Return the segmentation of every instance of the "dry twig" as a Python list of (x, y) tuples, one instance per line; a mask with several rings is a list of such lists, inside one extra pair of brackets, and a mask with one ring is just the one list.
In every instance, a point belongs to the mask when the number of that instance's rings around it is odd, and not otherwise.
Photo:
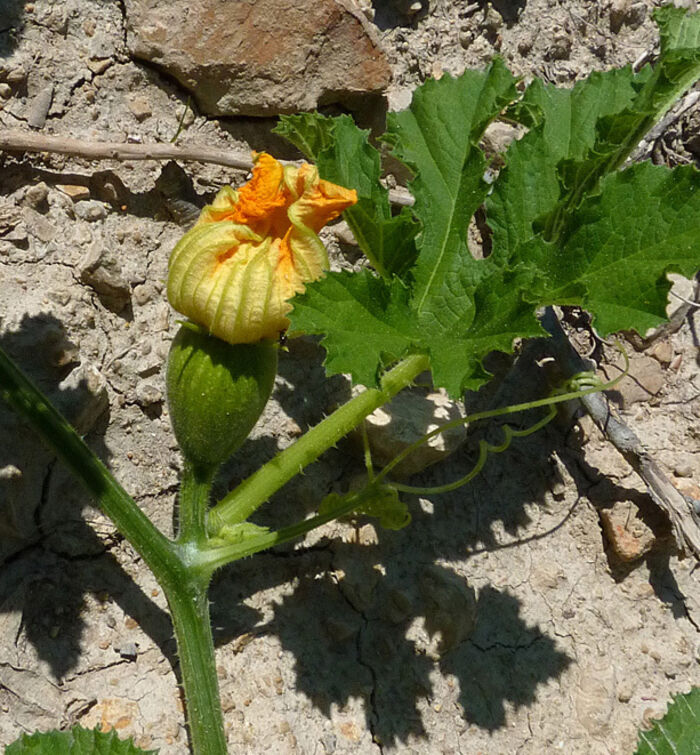
[[(48, 152), (62, 154), (94, 160), (149, 160), (164, 161), (169, 160), (192, 161), (215, 164), (248, 171), (252, 169), (253, 163), (248, 155), (235, 154), (227, 150), (211, 149), (194, 146), (177, 146), (170, 144), (145, 144), (110, 142), (92, 142), (19, 130), (0, 131), (0, 151), (18, 153), (27, 152), (31, 153)], [(389, 200), (397, 206), (411, 206), (414, 198), (404, 189), (389, 189)]]
[[(698, 504), (685, 496), (672, 485), (637, 435), (618, 418), (614, 416), (604, 394), (596, 393), (581, 397), (580, 401), (604, 435), (617, 449), (643, 480), (654, 503), (665, 511), (671, 523), (674, 536), (680, 555), (691, 553), (700, 560), (700, 512), (697, 508)], [(591, 369), (592, 363), (582, 358), (570, 342), (552, 308), (548, 307), (541, 319), (542, 325), (551, 336), (557, 361), (564, 374), (570, 377), (577, 373)]]

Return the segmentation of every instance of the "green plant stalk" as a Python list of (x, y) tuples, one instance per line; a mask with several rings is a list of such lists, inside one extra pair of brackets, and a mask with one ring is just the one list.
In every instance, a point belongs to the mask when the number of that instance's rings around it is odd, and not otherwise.
[(213, 536), (226, 524), (233, 525), (244, 521), (281, 487), (362, 422), (364, 418), (388, 401), (402, 389), (411, 384), (416, 377), (430, 366), (428, 355), (416, 354), (404, 359), (382, 377), (379, 389), (368, 389), (339, 408), (248, 478), (210, 510), (208, 520), (208, 531)]
[(202, 574), (212, 574), (215, 570), (232, 562), (293, 540), (331, 521), (350, 514), (362, 506), (365, 499), (370, 499), (374, 494), (373, 486), (361, 489), (354, 495), (343, 500), (342, 504), (328, 511), (279, 529), (275, 531), (246, 538), (240, 542), (213, 548), (203, 549), (193, 554), (193, 561)]
[(36, 386), (18, 369), (10, 358), (0, 348), (0, 396), (21, 416), (28, 422), (46, 444), (66, 465), (96, 500), (99, 506), (113, 521), (122, 535), (126, 537), (157, 577), (171, 571), (179, 563), (174, 544), (159, 531), (65, 419), (51, 404)]
[[(201, 550), (192, 556), (203, 573), (212, 573), (217, 569), (229, 563), (300, 537), (330, 521), (349, 514), (361, 507), (365, 499), (371, 499), (377, 487), (383, 483), (399, 491), (417, 494), (431, 494), (451, 491), (468, 483), (481, 471), (490, 453), (500, 453), (507, 449), (513, 437), (524, 437), (542, 428), (554, 418), (556, 404), (579, 399), (583, 396), (612, 388), (626, 375), (626, 371), (608, 383), (597, 382), (593, 385), (577, 390), (560, 393), (544, 398), (492, 410), (488, 410), (450, 421), (431, 431), (402, 451), (375, 476), (371, 466), (371, 459), (367, 459), (369, 484), (354, 495), (345, 498), (341, 504), (333, 509), (275, 531), (244, 538), (239, 542)], [(547, 415), (525, 430), (514, 430), (506, 425), (504, 443), (495, 446), (481, 440), (477, 464), (465, 477), (443, 486), (427, 488), (414, 487), (393, 482), (381, 483), (393, 468), (431, 438), (457, 426), (473, 423), (480, 420), (524, 411), (544, 406), (550, 410)]]
[[(208, 607), (207, 590), (210, 572), (204, 574), (190, 563), (194, 546), (178, 546), (163, 535), (152, 523), (70, 425), (0, 348), (0, 396), (22, 417), (28, 422), (46, 444), (66, 465), (84, 486), (144, 560), (163, 589), (169, 604), (180, 656), (181, 674), (186, 697), (189, 723), (194, 752), (200, 755), (226, 755), (226, 750)], [(203, 532), (203, 484), (193, 479), (184, 492), (197, 504), (189, 506), (190, 514), (183, 529), (195, 539), (198, 532)]]
[(177, 583), (163, 586), (170, 610), (178, 651), (181, 678), (185, 694), (186, 707), (192, 750), (195, 755), (226, 755), (227, 749), (215, 661), (214, 647), (211, 626), (208, 595), (209, 576), (194, 572), (194, 568), (182, 567), (182, 577)]
[(179, 531), (177, 540), (179, 544), (193, 543), (199, 547), (203, 547), (207, 541), (206, 522), (206, 516), (215, 470), (199, 468), (189, 462), (185, 461), (181, 479), (178, 513), (179, 517)]
[[(584, 396), (611, 389), (616, 385), (626, 376), (629, 365), (627, 357), (623, 350), (623, 355), (627, 364), (625, 371), (615, 378), (605, 383), (598, 382), (585, 388), (553, 394), (544, 398), (475, 413), (462, 418), (451, 420), (434, 429), (404, 449), (391, 460), (374, 478), (374, 483), (380, 483), (391, 471), (414, 451), (435, 436), (457, 427), (467, 424), (472, 424), (478, 421), (520, 412), (542, 407), (549, 408), (551, 413), (530, 427), (522, 431), (507, 430), (507, 434), (516, 437), (522, 437), (528, 435), (546, 425), (553, 417), (551, 411), (557, 404), (579, 399)], [(391, 483), (392, 487), (399, 490), (403, 487), (409, 487)], [(507, 437), (503, 450), (508, 446), (509, 441)], [(445, 489), (454, 489), (451, 482)], [(502, 447), (495, 445), (494, 450)], [(439, 489), (430, 489), (434, 492)]]

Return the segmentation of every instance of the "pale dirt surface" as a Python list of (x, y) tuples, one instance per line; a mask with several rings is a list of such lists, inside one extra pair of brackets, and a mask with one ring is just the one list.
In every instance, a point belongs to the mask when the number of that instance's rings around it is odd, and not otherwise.
[[(245, 561), (219, 574), (212, 592), (220, 680), (231, 753), (632, 753), (638, 726), (664, 710), (671, 694), (700, 683), (700, 595), (694, 561), (671, 555), (641, 482), (587, 421), (562, 420), (497, 457), (471, 486), (433, 499), (408, 498), (414, 523), (402, 532), (386, 532), (365, 521), (330, 526), (299, 543)], [(162, 167), (154, 163), (98, 163), (46, 154), (22, 158), (0, 155), (0, 329), (2, 343), (63, 408), (149, 516), (170, 533), (179, 464), (163, 398), (163, 361), (177, 324), (163, 292), (168, 254), (181, 234), (154, 185)], [(176, 658), (162, 593), (134, 553), (56, 461), (4, 407), (0, 411), (0, 745), (24, 731), (79, 723), (110, 726), (167, 755), (187, 752), (183, 712), (173, 668)], [(24, 25), (13, 37), (2, 31), (0, 127), (27, 127), (28, 117), (41, 117), (39, 96), (51, 83), (55, 90), (42, 132), (88, 139), (167, 141), (175, 134), (186, 97), (170, 79), (128, 58), (120, 3), (0, 0), (0, 20), (21, 17)], [(588, 71), (630, 62), (654, 47), (655, 31), (647, 15), (655, 2), (618, 3), (611, 25), (610, 2), (536, 0), (492, 3), (504, 15), (465, 11), (469, 3), (435, 0), (414, 19), (378, 2), (375, 21), (395, 74), (389, 105), (401, 108), (423, 77), (482, 65), (497, 50), (521, 76), (536, 74), (563, 85)], [(678, 485), (697, 496), (700, 477), (700, 392), (696, 317), (646, 355), (635, 355), (622, 413)], [(220, 493), (319, 420), (348, 386), (322, 377), (322, 352), (313, 341), (300, 340), (282, 357), (277, 387), (263, 419), (223, 477)], [(361, 468), (343, 443), (281, 492), (257, 519), (262, 523), (299, 518), (330, 491), (344, 491)], [(234, 148), (279, 149), (266, 119), (207, 119), (199, 113), (186, 119), (185, 141)], [(526, 355), (501, 385), (497, 401), (524, 400), (545, 391), (541, 369)], [(658, 159), (688, 161), (699, 118), (691, 111), (656, 145)], [(202, 200), (224, 182), (242, 183), (244, 173), (188, 163), (185, 168)], [(473, 441), (448, 460), (413, 480), (418, 484), (441, 484), (469, 471), (475, 446)], [(619, 541), (648, 554), (622, 565), (600, 525), (604, 512)], [(88, 187), (77, 204), (58, 185)], [(470, 408), (489, 398), (471, 397)]]

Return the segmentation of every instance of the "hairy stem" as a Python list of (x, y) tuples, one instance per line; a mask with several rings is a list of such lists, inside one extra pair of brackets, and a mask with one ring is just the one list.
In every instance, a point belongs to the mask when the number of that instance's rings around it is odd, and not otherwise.
[(44, 442), (65, 464), (95, 499), (102, 511), (106, 513), (141, 556), (159, 580), (179, 564), (173, 543), (158, 530), (66, 420), (51, 404), (39, 390), (15, 365), (9, 357), (0, 348), (0, 396), (22, 417), (30, 424)]
[(216, 534), (224, 524), (236, 524), (244, 521), (260, 506), (287, 482), (362, 422), (364, 418), (388, 401), (402, 389), (410, 385), (417, 376), (429, 367), (429, 357), (421, 354), (407, 357), (382, 377), (380, 389), (368, 389), (346, 403), (252, 475), (224, 498), (209, 512), (208, 527), (210, 534)]
[(208, 587), (208, 577), (194, 576), (191, 570), (185, 570), (177, 584), (163, 587), (170, 609), (177, 645), (182, 683), (184, 688), (191, 744), (194, 755), (226, 755), (227, 750), (215, 662), (214, 649), (209, 612)]
[(203, 545), (207, 539), (206, 526), (206, 516), (211, 488), (214, 474), (211, 469), (204, 470), (186, 461), (184, 467), (181, 480), (178, 511), (179, 517), (179, 527), (178, 542), (182, 544), (187, 543), (193, 543), (197, 545)]

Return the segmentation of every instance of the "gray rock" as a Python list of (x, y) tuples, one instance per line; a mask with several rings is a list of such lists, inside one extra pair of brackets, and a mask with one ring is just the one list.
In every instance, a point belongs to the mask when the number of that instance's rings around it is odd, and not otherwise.
[(339, 102), (352, 107), (359, 95), (382, 92), (390, 81), (390, 67), (364, 15), (347, 0), (264, 0), (222, 3), (212, 0), (126, 0), (128, 48), (133, 55), (160, 67), (192, 92), (201, 111), (213, 115), (252, 115), (263, 116), (313, 109), (318, 105)]
[(27, 118), (27, 122), (32, 128), (39, 129), (43, 128), (52, 102), (54, 90), (53, 84), (49, 84), (40, 91), (36, 95), (31, 101)]
[(135, 117), (137, 121), (141, 122), (152, 116), (152, 109), (146, 98), (137, 95), (128, 99), (127, 104), (129, 109)]
[(22, 211), (22, 216), (29, 234), (33, 236), (43, 243), (47, 243), (54, 239), (56, 232), (56, 228), (53, 223), (48, 220), (38, 212), (30, 207), (25, 207)]
[[(424, 435), (447, 422), (465, 416), (462, 405), (451, 400), (443, 391), (426, 393), (417, 389), (402, 391), (390, 402), (377, 410), (367, 418), (365, 424), (374, 462), (377, 467), (384, 466), (402, 451)], [(462, 424), (432, 438), (419, 447), (392, 470), (391, 477), (402, 477), (417, 473), (452, 454), (466, 439), (466, 427)]]
[(104, 204), (96, 200), (80, 200), (75, 203), (74, 210), (76, 216), (83, 220), (94, 222), (105, 218), (107, 214), (107, 209)]
[(118, 651), (121, 657), (130, 660), (136, 660), (138, 653), (137, 645), (133, 642), (124, 642), (119, 646)]
[(44, 181), (29, 187), (26, 192), (24, 199), (26, 205), (40, 212), (44, 212), (49, 209), (47, 200), (48, 194), (48, 187)]
[(59, 386), (59, 393), (55, 400), (61, 410), (81, 435), (87, 434), (101, 415), (109, 408), (109, 401), (106, 380), (96, 368), (88, 364), (80, 364)]
[(161, 403), (163, 399), (163, 395), (160, 389), (155, 386), (150, 382), (142, 380), (136, 385), (136, 400), (139, 405), (143, 407), (147, 407)]
[(92, 288), (98, 295), (105, 306), (117, 313), (123, 310), (130, 301), (131, 289), (128, 283), (124, 278), (120, 266), (114, 257), (104, 247), (102, 242), (98, 240), (90, 248), (88, 252), (79, 264), (80, 280)]

